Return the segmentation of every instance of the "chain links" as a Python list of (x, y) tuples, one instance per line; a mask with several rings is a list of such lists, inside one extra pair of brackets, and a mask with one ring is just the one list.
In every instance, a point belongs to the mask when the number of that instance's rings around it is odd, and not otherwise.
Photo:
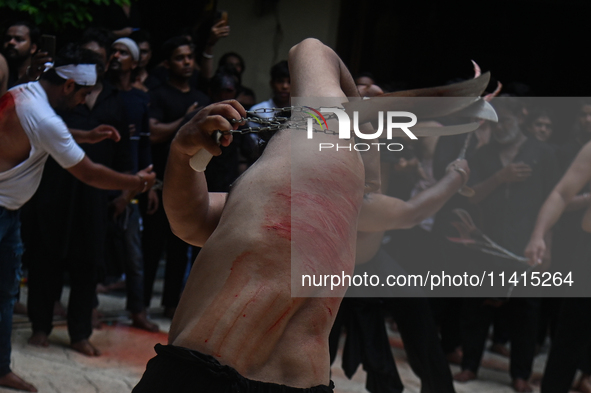
[[(262, 125), (257, 127), (248, 126), (237, 130), (232, 130), (224, 131), (224, 133), (241, 134), (276, 131), (289, 128), (292, 129), (307, 130), (307, 116), (299, 115), (293, 115), (293, 113), (305, 113), (307, 108), (302, 107), (290, 106), (291, 107), (273, 108), (262, 108), (251, 111), (247, 111), (247, 116), (240, 119), (230, 119), (231, 124), (239, 123), (245, 121)], [(338, 135), (338, 132), (326, 129), (318, 129), (313, 127), (313, 131), (319, 133), (323, 133), (331, 135)], [(336, 114), (329, 114), (323, 117), (327, 120), (337, 118)], [(267, 118), (257, 116), (264, 113), (271, 113), (275, 115)], [(344, 108), (334, 107), (338, 109)]]

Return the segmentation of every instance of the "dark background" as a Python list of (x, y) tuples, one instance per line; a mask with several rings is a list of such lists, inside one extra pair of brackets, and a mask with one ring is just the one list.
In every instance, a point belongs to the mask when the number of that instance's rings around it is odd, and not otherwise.
[(591, 2), (575, 1), (529, 1), (523, 0), (484, 2), (423, 0), (405, 1), (368, 0), (364, 2), (345, 0), (342, 3), (337, 44), (337, 50), (354, 74), (364, 71), (371, 71), (379, 83), (399, 82), (398, 76), (404, 76), (404, 81), (412, 88), (444, 84), (452, 77), (470, 78), (473, 74), (470, 59), (476, 60), (484, 72), (488, 70), (505, 85), (504, 93), (517, 89), (513, 85), (517, 82), (529, 85), (531, 91), (525, 95), (546, 96), (589, 96), (591, 88), (589, 61), (591, 30)]
[[(395, 88), (410, 88), (440, 85), (454, 78), (470, 78), (473, 74), (470, 60), (474, 59), (484, 71), (490, 70), (505, 86), (504, 91), (530, 96), (590, 96), (591, 80), (589, 67), (591, 2), (578, 0), (559, 1), (555, 0), (470, 1), (406, 0), (342, 0), (336, 49), (354, 75), (364, 71), (371, 71), (379, 84), (388, 84)], [(153, 47), (157, 50), (162, 40), (179, 33), (182, 27), (206, 19), (206, 9), (217, 2), (208, 0), (167, 0), (154, 2), (136, 1), (141, 13), (142, 26), (152, 33), (155, 40)], [(80, 31), (69, 29), (58, 33), (58, 45), (79, 37)], [(0, 7), (0, 22), (4, 28), (8, 21), (22, 18)], [(263, 9), (280, 6), (281, 2), (294, 0), (254, 0)], [(497, 83), (493, 78), (491, 88)]]

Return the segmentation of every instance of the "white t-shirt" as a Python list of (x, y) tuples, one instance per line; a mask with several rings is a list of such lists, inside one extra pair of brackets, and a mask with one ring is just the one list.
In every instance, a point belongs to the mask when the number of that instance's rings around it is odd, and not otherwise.
[(84, 151), (77, 145), (63, 120), (58, 116), (50, 105), (45, 91), (38, 81), (26, 84), (17, 86), (9, 90), (8, 94), (13, 96), (17, 116), (30, 142), (31, 150), (28, 158), (16, 166), (4, 172), (0, 172), (0, 205), (10, 210), (16, 210), (26, 203), (33, 195), (37, 189), (41, 180), (44, 165), (49, 154), (64, 168), (69, 168), (79, 163), (85, 156)]

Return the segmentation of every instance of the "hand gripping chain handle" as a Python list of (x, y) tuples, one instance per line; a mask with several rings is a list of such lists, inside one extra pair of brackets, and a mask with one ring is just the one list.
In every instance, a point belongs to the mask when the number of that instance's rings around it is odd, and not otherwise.
[[(233, 123), (249, 122), (261, 124), (261, 127), (247, 127), (237, 130), (226, 130), (222, 131), (218, 130), (213, 133), (212, 137), (219, 146), (222, 134), (232, 134), (236, 133), (241, 134), (266, 132), (269, 131), (277, 131), (288, 127), (305, 130), (305, 117), (291, 117), (274, 116), (270, 118), (265, 118), (257, 117), (258, 114), (265, 113), (271, 113), (302, 112), (304, 108), (296, 107), (295, 106), (282, 108), (262, 108), (258, 110), (247, 112), (248, 117), (240, 119), (229, 119), (230, 123), (235, 124)], [(202, 149), (190, 159), (190, 165), (192, 169), (198, 172), (203, 172), (213, 156), (207, 150)], [(331, 134), (339, 134), (336, 132), (325, 129), (324, 133)]]
[[(190, 165), (192, 169), (198, 172), (204, 172), (208, 164), (213, 156), (210, 152), (205, 149), (202, 149), (196, 153), (190, 160)], [(212, 136), (218, 145), (220, 144), (220, 140), (222, 135), (222, 131), (216, 130), (212, 135)]]

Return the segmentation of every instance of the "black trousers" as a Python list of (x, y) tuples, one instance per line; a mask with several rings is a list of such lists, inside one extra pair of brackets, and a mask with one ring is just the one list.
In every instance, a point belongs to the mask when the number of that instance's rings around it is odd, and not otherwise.
[(53, 316), (54, 304), (59, 298), (64, 281), (64, 275), (67, 270), (69, 274), (70, 282), (70, 293), (68, 305), (67, 319), (68, 331), (72, 343), (87, 339), (92, 335), (92, 310), (95, 304), (97, 276), (96, 267), (83, 259), (55, 261), (45, 259), (30, 262), (28, 281), (29, 290), (28, 295), (28, 315), (32, 325), (33, 332), (42, 332), (49, 335), (53, 327)]
[[(350, 302), (356, 301), (353, 305), (347, 332), (347, 341), (359, 342), (358, 346), (362, 352), (364, 368), (368, 373), (367, 389), (371, 392), (398, 392), (402, 385), (398, 385), (399, 377), (392, 357), (391, 350), (385, 329), (382, 307), (393, 316), (398, 325), (411, 368), (421, 380), (421, 393), (454, 393), (452, 376), (443, 352), (429, 302), (426, 298), (417, 297), (421, 292), (415, 289), (399, 287), (381, 287), (385, 290), (375, 292), (384, 294), (381, 299), (361, 298), (343, 299), (345, 310)], [(364, 272), (384, 277), (388, 274), (406, 274), (405, 270), (384, 250), (379, 250), (369, 262), (356, 266), (355, 272), (360, 275)], [(347, 296), (358, 294), (355, 287), (350, 287)], [(346, 362), (347, 343), (343, 357)], [(358, 363), (349, 366), (356, 369)]]
[(406, 351), (409, 363), (413, 371), (421, 380), (421, 393), (439, 393), (454, 392), (452, 375), (442, 348), (428, 299), (424, 298), (384, 298), (386, 309), (390, 311), (396, 322)]
[(577, 369), (582, 359), (591, 357), (591, 298), (565, 298), (563, 300), (556, 329), (556, 333), (553, 338), (550, 353), (547, 361), (541, 388), (541, 393), (569, 393)]
[(461, 346), (461, 334), (460, 321), (463, 298), (430, 298), (429, 301), (436, 324), (439, 328), (441, 339), (441, 346), (445, 354), (453, 353), (456, 349)]
[[(188, 253), (189, 245), (178, 238), (172, 232), (163, 208), (161, 203), (158, 209), (153, 215), (143, 215), (144, 230), (142, 236), (142, 246), (144, 258), (144, 302), (146, 307), (149, 307), (153, 292), (153, 287), (158, 267), (159, 262), (164, 252), (166, 252), (165, 276), (162, 303), (163, 307), (177, 307), (182, 290), (184, 277), (188, 260)], [(161, 202), (162, 194), (158, 191)]]
[[(510, 322), (508, 327), (511, 343), (510, 375), (514, 379), (528, 379), (531, 375), (535, 349), (540, 303), (540, 299), (526, 298), (512, 298), (500, 307), (505, 307)], [(476, 374), (480, 365), (489, 329), (498, 308), (485, 304), (486, 298), (466, 298), (464, 302), (461, 325), (462, 325), (462, 346), (463, 350), (462, 369), (471, 371)]]
[(349, 380), (354, 375), (359, 365), (363, 363), (363, 369), (367, 372), (366, 389), (372, 393), (402, 393), (404, 388), (395, 364), (385, 326), (384, 315), (382, 310), (383, 302), (377, 298), (344, 298), (342, 302), (329, 337), (329, 344), (331, 365), (335, 359), (342, 330), (345, 328), (347, 333), (342, 362), (342, 367)]

